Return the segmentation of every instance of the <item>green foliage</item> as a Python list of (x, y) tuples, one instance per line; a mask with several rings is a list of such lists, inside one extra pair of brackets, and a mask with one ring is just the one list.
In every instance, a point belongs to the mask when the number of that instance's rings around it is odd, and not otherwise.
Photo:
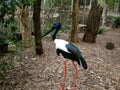
[(115, 2), (118, 0), (108, 0), (109, 8), (112, 9), (114, 8)]
[(105, 5), (105, 0), (98, 0), (98, 4), (102, 7), (106, 6)]
[[(42, 9), (46, 12), (50, 10), (50, 9), (54, 10), (56, 6), (57, 7), (60, 7), (61, 3), (61, 1), (59, 0), (43, 0), (42, 3)], [(64, 1), (65, 7), (65, 8), (70, 9), (71, 5), (71, 0), (66, 0)]]
[(11, 26), (11, 30), (14, 31), (16, 31), (17, 27), (18, 28), (16, 24), (12, 24)]
[(99, 28), (97, 33), (99, 34), (103, 34), (105, 31), (105, 29), (101, 27)]
[(3, 13), (6, 14), (14, 14), (12, 13), (16, 10), (15, 9), (17, 2), (16, 0), (9, 0), (5, 1), (3, 0), (3, 1), (0, 5), (0, 17), (2, 13), (3, 15)]
[[(15, 11), (16, 7), (17, 7), (21, 8), (25, 5), (29, 6), (33, 4), (34, 0), (3, 0), (2, 2), (1, 0), (0, 7), (0, 15), (1, 17), (3, 13), (4, 17), (5, 15), (9, 16), (14, 16), (15, 15)], [(11, 17), (11, 18), (12, 18), (13, 17)]]
[(9, 50), (7, 50), (8, 48), (8, 43), (6, 42), (7, 40), (6, 33), (0, 32), (0, 54), (5, 53)]
[(62, 31), (63, 33), (67, 33), (69, 28), (70, 27), (66, 24), (62, 26)]
[(118, 28), (120, 27), (120, 17), (115, 17), (113, 21), (113, 27)]
[(4, 27), (6, 28), (10, 26), (10, 24), (14, 24), (15, 19), (14, 21), (14, 15), (10, 15), (12, 16), (7, 16), (4, 20)]
[(118, 3), (118, 0), (107, 0), (109, 1), (103, 0), (98, 0), (98, 4), (102, 7), (104, 7), (107, 3), (110, 9), (114, 9), (115, 3)]
[(29, 6), (33, 4), (34, 0), (18, 0), (22, 3), (20, 4), (24, 4), (28, 6)]
[[(9, 69), (13, 69), (14, 68), (13, 61), (14, 55), (12, 54), (10, 54), (5, 57), (7, 58), (2, 58), (2, 56), (0, 56), (0, 79), (4, 78)], [(17, 60), (17, 57), (16, 58)]]
[(5, 75), (6, 69), (7, 71), (8, 63), (1, 63), (0, 66), (0, 78), (3, 78)]
[(67, 9), (70, 9), (72, 0), (65, 0), (65, 5)]
[(84, 6), (86, 0), (79, 0), (80, 6)]
[[(45, 11), (49, 11), (49, 10), (54, 8), (56, 5), (56, 3), (59, 1), (53, 0), (45, 0), (41, 3), (43, 3), (42, 6)], [(54, 7), (53, 8), (53, 6), (54, 6)]]
[(0, 43), (6, 41), (7, 39), (7, 38), (1, 31), (0, 33)]
[[(0, 4), (0, 18), (1, 16), (0, 23), (1, 23), (0, 27), (3, 27), (1, 28), (0, 29), (1, 34), (0, 32), (1, 35), (2, 33), (1, 37), (1, 40), (5, 42), (7, 41), (8, 44), (10, 40), (10, 44), (11, 42), (12, 37), (13, 39), (13, 33), (15, 32), (19, 32), (15, 30), (19, 30), (17, 29), (17, 25), (15, 21), (16, 21), (15, 18), (15, 11), (17, 6), (20, 7), (24, 4), (21, 4), (23, 0), (6, 0), (8, 1), (4, 0), (6, 1), (3, 0)], [(25, 0), (26, 2), (29, 1), (33, 1), (31, 0)], [(6, 37), (6, 40), (2, 38), (4, 36), (5, 39)], [(25, 3), (24, 1), (23, 3)]]
[[(29, 3), (27, 2), (32, 3), (28, 1), (34, 1), (32, 0), (25, 0), (25, 2), (22, 2), (22, 0), (2, 0), (0, 4), (0, 19), (1, 17), (0, 22), (0, 44), (1, 46), (0, 45), (0, 50), (4, 51), (3, 52), (8, 49), (8, 44), (14, 44), (12, 43), (16, 44), (12, 39), (14, 36), (13, 36), (15, 32), (19, 32), (16, 30), (18, 30), (15, 18), (15, 13), (16, 15), (15, 10), (16, 12), (16, 7), (20, 7), (20, 8), (24, 6), (22, 5)], [(18, 53), (20, 51), (19, 49)], [(15, 45), (17, 46), (19, 45)], [(2, 46), (2, 49), (1, 47)]]
[[(12, 40), (13, 36), (14, 33), (19, 31), (15, 31), (18, 30), (17, 25), (15, 19), (16, 10), (17, 8), (21, 8), (25, 5), (29, 6), (33, 4), (34, 0), (0, 0), (0, 45), (3, 45), (2, 47), (0, 46), (0, 49), (4, 48), (3, 46), (10, 44), (10, 45), (15, 44), (16, 48), (15, 46), (15, 54), (19, 55), (21, 57), (22, 52), (21, 43), (21, 42), (14, 43)], [(10, 55), (12, 56), (9, 56), (8, 61), (7, 59), (8, 62), (3, 61), (1, 58), (0, 56), (0, 78), (3, 78), (5, 75), (5, 73), (10, 66), (12, 66), (12, 62), (13, 58), (14, 55)], [(1, 50), (0, 52), (1, 54)]]

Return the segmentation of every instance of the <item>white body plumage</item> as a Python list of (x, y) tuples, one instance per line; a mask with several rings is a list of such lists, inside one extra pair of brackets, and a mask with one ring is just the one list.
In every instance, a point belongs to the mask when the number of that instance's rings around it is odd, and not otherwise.
[(66, 44), (70, 43), (66, 41), (61, 39), (55, 39), (54, 42), (56, 45), (56, 49), (60, 49), (68, 53), (71, 53), (67, 50), (66, 45)]

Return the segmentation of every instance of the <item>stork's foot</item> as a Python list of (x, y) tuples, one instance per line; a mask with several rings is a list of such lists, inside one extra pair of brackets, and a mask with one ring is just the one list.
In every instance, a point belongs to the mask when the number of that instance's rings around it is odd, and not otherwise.
[(64, 90), (64, 85), (60, 85), (59, 90)]
[(71, 90), (76, 90), (75, 86), (74, 88), (73, 86)]

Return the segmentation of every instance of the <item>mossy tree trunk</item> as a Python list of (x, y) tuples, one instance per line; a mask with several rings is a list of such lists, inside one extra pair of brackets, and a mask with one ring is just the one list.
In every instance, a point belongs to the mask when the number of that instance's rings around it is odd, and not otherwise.
[(102, 14), (102, 8), (98, 5), (97, 0), (92, 0), (92, 4), (91, 9), (89, 13), (87, 24), (86, 31), (83, 38), (83, 41), (87, 42), (94, 43), (96, 42), (96, 38), (97, 34), (100, 24), (100, 22)]
[(108, 9), (108, 0), (106, 0), (104, 1), (105, 5), (103, 8), (102, 19), (102, 27), (105, 27), (107, 17)]
[(42, 44), (41, 39), (41, 32), (40, 28), (41, 30), (40, 25), (40, 16), (41, 4), (41, 0), (34, 0), (34, 10), (33, 15), (34, 27), (34, 31), (35, 41), (35, 45), (36, 53), (37, 55), (41, 55), (43, 52)]
[(78, 24), (79, 20), (78, 22), (79, 18), (79, 0), (73, 0), (72, 3), (73, 1), (72, 8), (72, 29), (70, 33), (70, 37), (69, 37), (71, 42), (77, 43), (79, 41), (78, 36)]
[(30, 47), (31, 45), (31, 33), (30, 24), (29, 13), (29, 9), (27, 5), (23, 5), (23, 10), (21, 11), (21, 15), (20, 19), (22, 22), (22, 24), (24, 28), (21, 29), (24, 29), (19, 31), (22, 31), (22, 36), (23, 46), (26, 47)]

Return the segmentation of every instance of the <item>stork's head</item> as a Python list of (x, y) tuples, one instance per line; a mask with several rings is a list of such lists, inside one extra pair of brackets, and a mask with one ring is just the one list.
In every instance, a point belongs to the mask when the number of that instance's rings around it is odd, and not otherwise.
[(52, 28), (54, 29), (58, 29), (59, 30), (60, 29), (62, 25), (61, 26), (61, 22), (54, 22)]
[(62, 25), (61, 22), (54, 22), (53, 25), (50, 30), (49, 30), (43, 35), (41, 36), (43, 37), (47, 35), (51, 32), (55, 30), (58, 32), (60, 29)]

